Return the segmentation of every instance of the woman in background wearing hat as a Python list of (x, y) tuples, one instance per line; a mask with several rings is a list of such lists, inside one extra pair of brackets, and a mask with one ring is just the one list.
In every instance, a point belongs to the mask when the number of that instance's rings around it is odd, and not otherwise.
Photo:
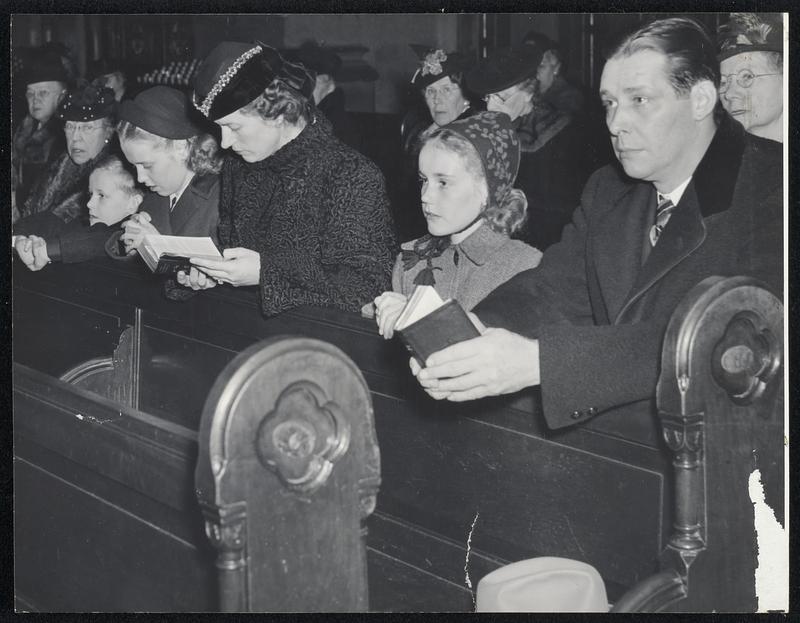
[(335, 135), (346, 144), (363, 153), (363, 137), (347, 113), (345, 103), (345, 95), (343, 91), (337, 84), (337, 76), (342, 64), (342, 59), (336, 53), (313, 42), (306, 42), (294, 53), (293, 58), (314, 74), (315, 80), (312, 98), (318, 110), (322, 112), (331, 123)]
[(719, 89), (721, 105), (753, 135), (781, 142), (783, 138), (783, 23), (780, 15), (748, 13), (732, 13), (729, 22), (719, 28), (718, 38), (721, 80)]
[(286, 62), (277, 51), (267, 45), (226, 42), (216, 47), (199, 67), (193, 101), (198, 110), (221, 127), (222, 146), (235, 152), (225, 158), (221, 176), (220, 241), (225, 247), (223, 261), (192, 259), (194, 266), (189, 275), (178, 274), (179, 281), (196, 289), (227, 283), (237, 286), (259, 285), (262, 312), (269, 316), (306, 303), (355, 311), (389, 285), (395, 246), (393, 227), (381, 172), (371, 161), (334, 138), (328, 120), (315, 114), (310, 100), (315, 82), (302, 66)]
[(56, 220), (66, 223), (81, 215), (86, 215), (88, 196), (88, 177), (98, 160), (115, 151), (117, 146), (113, 134), (115, 106), (113, 93), (110, 89), (87, 86), (69, 93), (63, 99), (58, 108), (58, 116), (65, 121), (63, 132), (66, 137), (67, 151), (51, 163), (45, 172), (39, 176), (21, 210), (22, 218), (15, 224), (14, 233), (30, 227), (30, 219), (35, 214), (37, 223), (43, 218)]
[[(64, 154), (65, 142), (62, 123), (56, 114), (58, 106), (66, 93), (67, 85), (67, 73), (58, 58), (54, 56), (41, 58), (25, 75), (28, 113), (17, 128), (13, 136), (11, 157), (12, 167), (12, 190), (15, 206), (22, 207), (34, 183), (45, 171), (50, 163)], [(19, 212), (12, 220), (19, 218)]]
[(471, 309), (495, 288), (519, 272), (538, 266), (542, 253), (520, 241), (508, 238), (524, 223), (527, 204), (523, 191), (512, 188), (520, 161), (519, 141), (507, 115), (496, 112), (482, 112), (463, 120), (457, 120), (437, 130), (425, 139), (419, 158), (419, 170), (422, 183), (421, 197), (429, 234), (404, 244), (393, 271), (393, 291), (384, 293), (375, 299), (376, 319), (381, 335), (391, 338), (396, 321), (417, 285), (432, 285), (443, 299), (454, 298), (467, 310)]
[(405, 116), (401, 125), (402, 146), (405, 157), (403, 171), (400, 177), (397, 202), (402, 211), (397, 214), (399, 232), (404, 237), (417, 237), (425, 231), (425, 222), (422, 217), (416, 183), (417, 177), (418, 157), (424, 140), (438, 129), (458, 119), (466, 118), (476, 113), (477, 109), (468, 98), (462, 85), (464, 73), (468, 66), (467, 60), (458, 52), (446, 52), (440, 49), (431, 50), (412, 44), (412, 48), (421, 58), (421, 64), (412, 77), (411, 84), (423, 97), (428, 114), (420, 118), (413, 109)]
[[(190, 118), (190, 104), (186, 95), (177, 89), (164, 86), (156, 86), (143, 91), (132, 100), (124, 100), (121, 105), (117, 130), (121, 148), (126, 158), (136, 169), (138, 180), (150, 190), (144, 200), (140, 211), (125, 224), (125, 230), (121, 238), (127, 252), (132, 254), (146, 233), (187, 236), (209, 236), (217, 242), (220, 155), (216, 140)], [(116, 241), (110, 239), (108, 249), (113, 256), (117, 248)]]
[(488, 110), (504, 112), (510, 116), (521, 143), (522, 155), (517, 184), (524, 191), (529, 203), (529, 215), (526, 230), (522, 235), (525, 241), (542, 250), (561, 239), (561, 230), (570, 220), (573, 211), (578, 205), (581, 191), (589, 173), (588, 150), (583, 133), (572, 115), (556, 109), (542, 100), (539, 95), (539, 83), (536, 76), (544, 51), (534, 45), (526, 45), (519, 48), (501, 50), (477, 65), (466, 76), (467, 85), (475, 92), (483, 96)]

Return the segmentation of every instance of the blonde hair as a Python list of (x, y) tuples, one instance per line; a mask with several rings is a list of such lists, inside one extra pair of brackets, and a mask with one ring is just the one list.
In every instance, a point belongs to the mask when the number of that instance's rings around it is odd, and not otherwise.
[(204, 133), (185, 139), (169, 139), (149, 132), (127, 121), (120, 121), (116, 129), (120, 142), (127, 140), (135, 140), (146, 141), (152, 144), (155, 148), (159, 148), (174, 151), (178, 143), (183, 141), (187, 144), (188, 154), (185, 163), (188, 169), (199, 175), (203, 175), (211, 173), (216, 174), (221, 170), (222, 162), (222, 156), (216, 139), (209, 134)]
[(130, 169), (130, 164), (123, 160), (117, 155), (111, 154), (102, 158), (97, 162), (92, 170), (92, 173), (99, 171), (107, 171), (113, 174), (117, 179), (118, 186), (127, 196), (132, 197), (136, 196), (143, 197), (144, 193), (143, 189), (137, 185), (134, 172)]

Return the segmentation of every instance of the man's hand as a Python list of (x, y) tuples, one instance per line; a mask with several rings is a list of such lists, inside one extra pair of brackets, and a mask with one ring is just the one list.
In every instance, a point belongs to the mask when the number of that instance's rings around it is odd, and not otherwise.
[(411, 369), (426, 392), (434, 398), (455, 401), (464, 401), (516, 392), (526, 387), (539, 385), (540, 380), (538, 340), (532, 340), (504, 329), (489, 328), (479, 337), (452, 345), (430, 356), (424, 369), (412, 358), (410, 362)]
[(407, 302), (407, 298), (403, 295), (397, 292), (387, 291), (375, 298), (374, 301), (376, 311), (375, 316), (380, 334), (386, 339), (392, 338), (395, 324)]
[(253, 250), (242, 248), (230, 248), (223, 251), (223, 259), (190, 258), (190, 263), (218, 283), (229, 283), (235, 286), (259, 285), (260, 279), (260, 254)]

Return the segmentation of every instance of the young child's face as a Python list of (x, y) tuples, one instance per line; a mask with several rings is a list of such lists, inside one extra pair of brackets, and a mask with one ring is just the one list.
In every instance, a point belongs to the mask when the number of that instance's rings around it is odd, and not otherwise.
[(109, 170), (95, 170), (90, 174), (89, 183), (90, 199), (87, 205), (89, 210), (90, 225), (100, 222), (108, 225), (112, 225), (135, 213), (141, 200), (139, 195), (130, 195), (123, 189), (120, 178)]

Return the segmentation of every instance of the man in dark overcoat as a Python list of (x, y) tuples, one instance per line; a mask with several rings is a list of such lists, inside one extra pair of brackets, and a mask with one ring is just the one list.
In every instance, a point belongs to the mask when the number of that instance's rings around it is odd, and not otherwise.
[(654, 399), (663, 337), (671, 313), (689, 290), (707, 276), (751, 275), (768, 283), (780, 297), (782, 289), (782, 150), (778, 143), (746, 134), (741, 125), (718, 109), (719, 72), (711, 41), (701, 25), (687, 18), (670, 18), (651, 23), (627, 38), (614, 50), (604, 68), (599, 89), (617, 162), (595, 172), (586, 185), (579, 205), (560, 242), (547, 250), (539, 267), (519, 274), (492, 292), (474, 311), (487, 328), (481, 337), (451, 346), (431, 356), (422, 369), (412, 360), (412, 369), (427, 392), (435, 398), (459, 401), (514, 392), (526, 387), (540, 385), (545, 419), (552, 428), (583, 422), (599, 414), (623, 427), (655, 427), (639, 418), (624, 417)]

